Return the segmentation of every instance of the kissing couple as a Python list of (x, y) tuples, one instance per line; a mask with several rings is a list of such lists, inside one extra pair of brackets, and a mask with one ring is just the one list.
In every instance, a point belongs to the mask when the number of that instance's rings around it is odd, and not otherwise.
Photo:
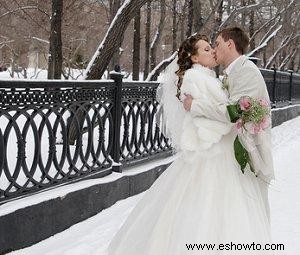
[[(257, 66), (245, 56), (249, 42), (249, 36), (237, 26), (220, 30), (212, 48), (206, 36), (196, 33), (182, 42), (175, 59), (165, 70), (162, 83), (158, 87), (157, 96), (161, 109), (157, 117), (163, 120), (164, 133), (170, 140), (173, 147), (177, 152), (175, 160), (157, 179), (138, 202), (110, 243), (106, 255), (184, 255), (199, 254), (221, 255), (274, 254), (274, 251), (265, 249), (266, 245), (271, 244), (270, 215), (268, 192), (270, 181), (274, 179), (273, 161), (271, 150), (271, 132), (270, 101), (265, 82)], [(222, 82), (213, 70), (219, 64), (225, 69)], [(252, 249), (235, 249), (234, 244), (252, 245)], [(196, 245), (202, 244), (201, 249)]]

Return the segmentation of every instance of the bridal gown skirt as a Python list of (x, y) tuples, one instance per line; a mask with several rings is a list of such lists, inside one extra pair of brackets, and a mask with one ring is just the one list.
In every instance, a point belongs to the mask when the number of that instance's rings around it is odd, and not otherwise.
[(243, 251), (237, 246), (236, 250), (210, 250), (206, 249), (200, 250), (187, 250), (187, 244), (209, 244), (213, 245), (226, 244), (262, 244), (271, 244), (270, 225), (257, 178), (248, 170), (244, 174), (240, 171), (239, 166), (235, 160), (231, 142), (223, 141), (224, 147), (219, 143), (217, 147), (207, 152), (189, 153), (181, 153), (173, 163), (165, 170), (145, 193), (129, 215), (110, 243), (104, 255), (164, 255), (219, 254), (226, 255), (237, 254), (241, 255), (252, 254), (258, 255), (263, 254), (275, 254), (275, 252), (259, 250)]

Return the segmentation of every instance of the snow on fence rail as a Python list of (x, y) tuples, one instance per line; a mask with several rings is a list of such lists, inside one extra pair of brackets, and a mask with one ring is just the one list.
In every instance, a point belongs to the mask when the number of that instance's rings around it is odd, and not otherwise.
[(153, 158), (164, 157), (172, 153), (170, 144), (160, 131), (160, 127), (156, 126), (155, 114), (159, 106), (154, 97), (158, 83), (123, 83), (120, 74), (114, 74), (112, 81), (82, 81), (78, 82), (44, 81), (0, 81), (0, 203), (52, 187), (90, 177), (101, 177), (109, 174), (113, 171), (121, 171), (122, 167), (143, 162)]

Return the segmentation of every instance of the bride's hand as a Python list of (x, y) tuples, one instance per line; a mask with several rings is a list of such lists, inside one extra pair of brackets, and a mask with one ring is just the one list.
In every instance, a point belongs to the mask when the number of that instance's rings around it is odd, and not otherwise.
[(184, 101), (183, 99), (183, 104), (184, 108), (186, 111), (190, 111), (193, 98), (192, 96), (188, 94), (184, 94), (185, 96)]

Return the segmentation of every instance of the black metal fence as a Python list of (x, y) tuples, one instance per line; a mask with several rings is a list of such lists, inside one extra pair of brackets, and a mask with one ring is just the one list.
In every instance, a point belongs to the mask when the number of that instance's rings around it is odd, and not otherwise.
[[(172, 153), (172, 148), (156, 124), (155, 118), (159, 105), (155, 98), (157, 82), (123, 82), (121, 74), (112, 74), (113, 81), (0, 81), (0, 203), (22, 196), (59, 185), (87, 178), (102, 177), (130, 165), (141, 163), (153, 158), (164, 157)], [(300, 101), (300, 75), (289, 72), (281, 72), (274, 70), (261, 70), (266, 81), (268, 89), (274, 108), (282, 102), (289, 104)]]
[(159, 105), (155, 99), (155, 95), (158, 84), (153, 82), (144, 83), (122, 82), (122, 75), (116, 74), (111, 76), (115, 81), (84, 81), (80, 82), (60, 81), (0, 81), (0, 203), (18, 197), (79, 179), (101, 177), (109, 174), (113, 171), (121, 171), (121, 167), (141, 163), (152, 158), (164, 157), (172, 153), (171, 146), (155, 124), (155, 113)]
[(264, 77), (270, 97), (270, 99), (273, 103), (273, 107), (277, 107), (283, 104), (281, 103), (290, 104), (300, 102), (300, 74), (294, 73), (292, 71), (288, 72), (278, 71), (275, 69), (261, 69), (261, 72)]

